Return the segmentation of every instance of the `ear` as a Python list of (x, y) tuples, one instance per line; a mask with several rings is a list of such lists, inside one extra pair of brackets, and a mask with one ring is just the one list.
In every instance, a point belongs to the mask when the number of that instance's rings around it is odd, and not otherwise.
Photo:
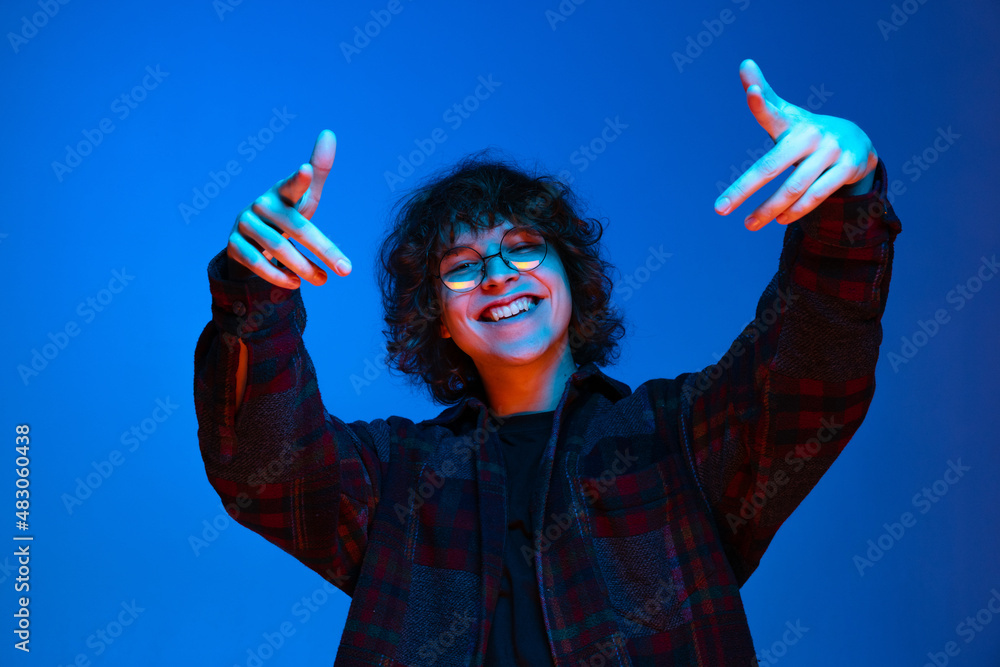
[(447, 326), (442, 322), (440, 326), (440, 332), (441, 338), (451, 338), (451, 335), (447, 328)]

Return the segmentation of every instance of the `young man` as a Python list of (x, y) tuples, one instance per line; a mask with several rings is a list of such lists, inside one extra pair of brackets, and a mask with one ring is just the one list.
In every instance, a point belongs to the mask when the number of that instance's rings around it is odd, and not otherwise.
[(353, 598), (335, 665), (751, 665), (757, 663), (738, 588), (749, 578), (778, 528), (818, 481), (859, 427), (870, 404), (898, 220), (885, 200), (886, 172), (863, 132), (847, 120), (812, 114), (777, 97), (752, 61), (743, 62), (740, 73), (751, 111), (777, 144), (720, 197), (715, 210), (726, 215), (790, 165), (798, 165), (783, 186), (754, 212), (756, 230), (773, 219), (787, 226), (778, 270), (757, 305), (756, 316), (717, 365), (672, 379), (650, 379), (633, 391), (597, 368), (614, 357), (624, 328), (610, 301), (612, 284), (599, 252), (600, 224), (578, 216), (572, 194), (552, 178), (529, 176), (506, 164), (472, 156), (404, 201), (379, 254), (389, 365), (429, 390), (435, 402), (453, 406), (419, 424), (400, 416), (348, 423), (326, 412), (302, 334), (306, 322), (298, 281), (324, 284), (327, 273), (288, 242), (297, 239), (343, 277), (351, 271), (344, 254), (311, 223), (335, 153), (333, 133), (321, 132), (309, 162), (241, 212), (226, 248), (208, 264), (214, 316), (197, 342), (194, 392), (207, 477), (237, 521), (288, 552)]

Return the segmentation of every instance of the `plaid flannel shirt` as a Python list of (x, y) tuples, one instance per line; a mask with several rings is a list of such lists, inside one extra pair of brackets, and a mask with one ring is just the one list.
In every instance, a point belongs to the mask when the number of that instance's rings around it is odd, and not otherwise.
[[(634, 392), (590, 363), (578, 369), (563, 389), (532, 499), (537, 536), (532, 554), (552, 654), (556, 665), (755, 665), (754, 649), (739, 590), (753, 572), (777, 530), (827, 470), (861, 424), (871, 402), (896, 234), (902, 229), (886, 198), (886, 172), (880, 159), (872, 193), (851, 197), (836, 192), (811, 213), (786, 227), (778, 270), (758, 302), (755, 315), (723, 358), (699, 372), (643, 382)], [(208, 264), (213, 314), (196, 345), (194, 391), (200, 446), (209, 481), (236, 520), (287, 552), (352, 597), (334, 666), (481, 665), (498, 592), (507, 519), (505, 473), (495, 428), (501, 419), (474, 397), (419, 423), (397, 416), (348, 423), (326, 412), (313, 365), (302, 341), (306, 315), (299, 290), (279, 288), (259, 278), (227, 280), (224, 250)], [(248, 348), (248, 380), (240, 411), (234, 410), (240, 338)]]

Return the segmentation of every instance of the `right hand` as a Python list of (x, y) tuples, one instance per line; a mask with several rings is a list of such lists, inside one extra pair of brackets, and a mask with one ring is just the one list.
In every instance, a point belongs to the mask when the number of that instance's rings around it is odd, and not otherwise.
[[(306, 257), (289, 241), (289, 237), (301, 243), (337, 273), (345, 277), (351, 270), (350, 260), (310, 221), (317, 208), (325, 181), (333, 163), (336, 149), (336, 136), (329, 130), (323, 130), (317, 138), (309, 163), (303, 165), (287, 178), (278, 182), (239, 214), (230, 234), (227, 249), (228, 257), (262, 278), (278, 286), (294, 289), (300, 287), (300, 276), (315, 285), (324, 285), (328, 275), (322, 268)], [(272, 263), (272, 258), (278, 259), (283, 266)]]

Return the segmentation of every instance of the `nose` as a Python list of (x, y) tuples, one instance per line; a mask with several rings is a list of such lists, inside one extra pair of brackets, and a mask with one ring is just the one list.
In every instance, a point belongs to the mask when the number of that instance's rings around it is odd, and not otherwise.
[(516, 278), (520, 273), (517, 269), (513, 269), (506, 264), (498, 254), (497, 256), (491, 257), (485, 261), (485, 275), (483, 281), (484, 285), (489, 286), (497, 285), (508, 280), (512, 277)]

